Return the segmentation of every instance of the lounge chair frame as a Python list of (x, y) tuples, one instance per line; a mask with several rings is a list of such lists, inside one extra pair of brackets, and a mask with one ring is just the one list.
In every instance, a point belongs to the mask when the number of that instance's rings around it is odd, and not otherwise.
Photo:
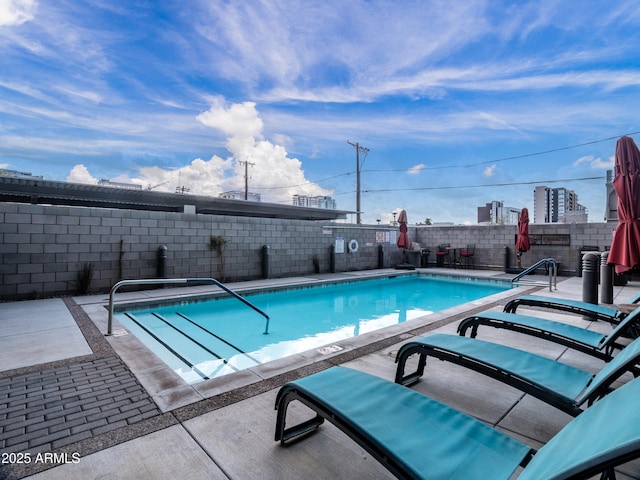
[[(607, 306), (567, 299), (533, 295), (524, 295), (508, 302), (504, 307), (504, 311), (508, 313), (516, 313), (518, 307), (523, 306), (529, 306), (563, 311), (569, 313), (581, 315), (596, 320), (602, 320), (614, 324), (618, 324), (627, 314), (613, 306)], [(640, 302), (640, 293), (631, 298), (628, 303), (634, 304)]]
[[(423, 375), (428, 356), (459, 365), (490, 377), (533, 396), (573, 416), (579, 415), (583, 410), (581, 405), (590, 405), (610, 392), (612, 384), (625, 373), (637, 374), (636, 367), (640, 359), (640, 339), (636, 340), (620, 353), (596, 375), (578, 369), (553, 360), (510, 347), (481, 340), (445, 334), (433, 334), (403, 345), (398, 352), (395, 360), (397, 364), (395, 383), (407, 386), (417, 383)], [(492, 355), (496, 351), (508, 358), (521, 359), (533, 366), (537, 360), (540, 364), (557, 365), (559, 369), (573, 369), (577, 383), (583, 382), (581, 391), (570, 397), (544, 384), (543, 377), (538, 378), (528, 377), (499, 364)], [(416, 371), (405, 373), (407, 360), (414, 354), (419, 355)], [(478, 347), (492, 353), (487, 356), (477, 351), (469, 353), (468, 346), (474, 349)]]
[[(275, 438), (282, 446), (287, 446), (305, 438), (316, 431), (323, 424), (325, 419), (332, 423), (370, 454), (397, 478), (404, 479), (419, 479), (426, 478), (413, 469), (410, 464), (405, 462), (393, 451), (377, 439), (376, 435), (360, 423), (352, 421), (347, 413), (343, 412), (339, 402), (328, 400), (313, 390), (306, 387), (302, 379), (285, 384), (278, 392), (275, 404), (277, 412)], [(333, 367), (327, 370), (311, 376), (339, 374), (349, 372), (357, 378), (365, 376), (404, 397), (404, 403), (410, 402), (413, 406), (419, 408), (423, 405), (438, 404), (450, 411), (460, 421), (476, 425), (480, 422), (423, 395), (374, 376), (342, 367)], [(288, 406), (292, 401), (299, 401), (315, 412), (316, 416), (286, 429), (286, 418)], [(512, 467), (524, 466), (529, 462), (535, 450), (525, 445), (517, 446), (518, 442), (495, 431), (496, 436), (506, 437), (508, 442), (518, 447), (514, 450), (521, 453)], [(389, 422), (389, 429), (395, 426), (392, 418), (384, 417), (383, 422)], [(398, 401), (392, 395), (384, 403)], [(482, 424), (480, 428), (491, 430), (488, 426)], [(373, 415), (375, 424), (381, 421)]]
[[(385, 449), (369, 437), (361, 435), (359, 431), (351, 425), (345, 417), (336, 414), (330, 407), (325, 405), (305, 392), (295, 388), (289, 383), (279, 393), (276, 402), (277, 411), (275, 441), (279, 441), (282, 446), (287, 446), (303, 439), (315, 432), (327, 419), (375, 458), (379, 462), (394, 475), (399, 478), (420, 478), (411, 475), (401, 463), (396, 460), (393, 454)], [(288, 428), (285, 427), (286, 423), (287, 407), (293, 401), (299, 401), (315, 412), (316, 416), (306, 421)]]
[(618, 342), (620, 337), (628, 335), (630, 330), (637, 329), (640, 318), (640, 308), (622, 319), (609, 334), (604, 334), (560, 322), (529, 316), (511, 313), (492, 311), (481, 312), (466, 318), (459, 323), (457, 330), (460, 336), (465, 336), (470, 329), (470, 338), (476, 338), (480, 325), (499, 329), (503, 329), (539, 338), (562, 345), (600, 359), (607, 362), (611, 360), (616, 350), (621, 350), (628, 342), (622, 343)]
[[(285, 446), (316, 431), (326, 418), (362, 447), (399, 479), (454, 478), (456, 474), (464, 475), (470, 472), (476, 478), (511, 478), (519, 465), (524, 468), (517, 476), (522, 480), (553, 478), (558, 480), (587, 479), (600, 473), (603, 480), (615, 480), (614, 467), (640, 457), (640, 435), (636, 427), (640, 418), (634, 399), (640, 397), (640, 379), (630, 382), (568, 424), (538, 451), (469, 416), (428, 397), (375, 376), (342, 367), (332, 368), (286, 384), (278, 392), (275, 406), (277, 410), (275, 440)], [(287, 407), (294, 400), (300, 401), (316, 413), (316, 417), (290, 428), (285, 428)], [(444, 464), (435, 465), (432, 442), (447, 442), (447, 432), (454, 432), (455, 438), (437, 449)], [(353, 398), (370, 397), (366, 414), (352, 405)], [(456, 461), (447, 463), (448, 452), (455, 456)], [(487, 453), (499, 461), (495, 463), (487, 458)], [(402, 420), (398, 425), (395, 411)], [(381, 433), (390, 430), (390, 436)]]

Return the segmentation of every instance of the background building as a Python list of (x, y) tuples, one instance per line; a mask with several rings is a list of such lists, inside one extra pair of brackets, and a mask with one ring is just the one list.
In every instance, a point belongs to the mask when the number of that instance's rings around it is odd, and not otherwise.
[(588, 214), (586, 208), (578, 203), (578, 196), (574, 191), (563, 188), (551, 188), (544, 186), (537, 186), (534, 190), (534, 210), (533, 223), (582, 223), (588, 221)]
[(142, 186), (137, 184), (118, 182), (111, 181), (107, 179), (101, 179), (98, 181), (98, 185), (111, 187), (127, 189), (134, 190), (141, 190)]
[(0, 176), (4, 177), (19, 178), (28, 178), (32, 179), (37, 178), (44, 178), (41, 176), (34, 176), (30, 173), (28, 172), (24, 172), (13, 170), (0, 168)]
[(607, 170), (606, 175), (606, 199), (604, 221), (607, 223), (618, 223), (617, 202), (618, 199), (617, 194), (613, 186), (613, 170)]
[(493, 201), (488, 203), (483, 207), (478, 207), (478, 213), (477, 220), (478, 224), (517, 224), (519, 214), (521, 209), (510, 207), (505, 207), (503, 201)]
[(297, 206), (327, 209), (336, 210), (336, 201), (329, 196), (317, 196), (311, 197), (303, 195), (293, 195), (293, 205)]
[[(225, 199), (238, 200), (245, 200), (245, 191), (230, 191), (219, 194), (219, 198)], [(247, 198), (246, 199), (250, 201), (261, 202), (261, 194), (248, 192), (246, 194)]]

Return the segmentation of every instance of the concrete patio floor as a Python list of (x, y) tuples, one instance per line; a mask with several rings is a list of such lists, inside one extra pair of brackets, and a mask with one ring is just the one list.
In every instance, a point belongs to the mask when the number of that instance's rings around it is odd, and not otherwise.
[[(341, 343), (343, 350), (327, 355), (316, 350), (231, 375), (188, 386), (131, 335), (105, 336), (107, 295), (0, 303), (0, 450), (3, 454), (0, 479), (173, 479), (182, 477), (193, 479), (381, 479), (394, 477), (332, 424), (325, 423), (314, 436), (283, 449), (273, 440), (275, 421), (274, 401), (278, 387), (290, 380), (339, 364), (393, 380), (395, 372), (394, 356), (400, 345), (413, 337), (433, 332), (454, 333), (459, 320), (472, 312), (502, 308), (508, 299), (535, 290), (544, 295), (582, 299), (582, 279), (575, 277), (560, 280), (556, 292), (542, 287), (524, 287)], [(571, 419), (569, 415), (494, 380), (444, 362), (430, 362), (424, 379), (412, 388), (470, 414), (536, 448), (545, 443)], [(593, 372), (600, 369), (603, 362), (536, 338), (485, 328), (478, 337), (535, 352)], [(229, 285), (237, 289), (268, 284), (274, 285), (385, 273), (378, 271), (279, 279)], [(518, 311), (606, 332), (612, 328), (604, 322), (589, 322), (578, 316), (522, 309)], [(209, 286), (118, 294), (118, 300), (182, 295), (211, 291)], [(625, 287), (614, 287), (614, 303), (623, 303), (640, 289), (640, 282), (629, 282)], [(424, 272), (503, 278), (511, 278), (499, 272), (429, 269)], [(620, 478), (640, 479), (640, 465), (633, 463), (622, 467)], [(291, 405), (291, 419), (307, 414), (301, 406)], [(23, 400), (18, 401), (14, 390), (24, 384)]]

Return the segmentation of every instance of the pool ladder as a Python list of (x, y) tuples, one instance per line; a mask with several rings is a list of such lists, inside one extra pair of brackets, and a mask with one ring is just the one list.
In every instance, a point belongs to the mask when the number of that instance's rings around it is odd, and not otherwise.
[(112, 326), (114, 310), (114, 297), (116, 292), (120, 287), (128, 285), (141, 285), (164, 284), (178, 284), (191, 285), (207, 283), (215, 285), (254, 310), (265, 317), (267, 321), (265, 333), (268, 333), (269, 325), (269, 316), (264, 312), (247, 300), (217, 280), (210, 278), (176, 278), (172, 279), (157, 278), (153, 279), (140, 279), (122, 280), (113, 285), (110, 292), (109, 299), (108, 315), (107, 336), (112, 335)]
[(556, 290), (557, 288), (557, 261), (552, 258), (546, 258), (541, 260), (540, 260), (517, 275), (511, 280), (512, 286), (517, 285), (537, 285), (546, 286), (546, 282), (535, 281), (531, 280), (523, 280), (522, 277), (534, 271), (538, 268), (543, 266), (548, 269), (549, 281), (549, 291)]

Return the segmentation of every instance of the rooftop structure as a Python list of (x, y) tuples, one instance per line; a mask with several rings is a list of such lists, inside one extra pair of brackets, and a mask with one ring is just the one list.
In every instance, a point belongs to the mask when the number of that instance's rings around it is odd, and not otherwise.
[(618, 223), (617, 204), (618, 199), (617, 194), (613, 186), (613, 170), (607, 170), (606, 177), (606, 195), (605, 212), (604, 221), (608, 223)]

